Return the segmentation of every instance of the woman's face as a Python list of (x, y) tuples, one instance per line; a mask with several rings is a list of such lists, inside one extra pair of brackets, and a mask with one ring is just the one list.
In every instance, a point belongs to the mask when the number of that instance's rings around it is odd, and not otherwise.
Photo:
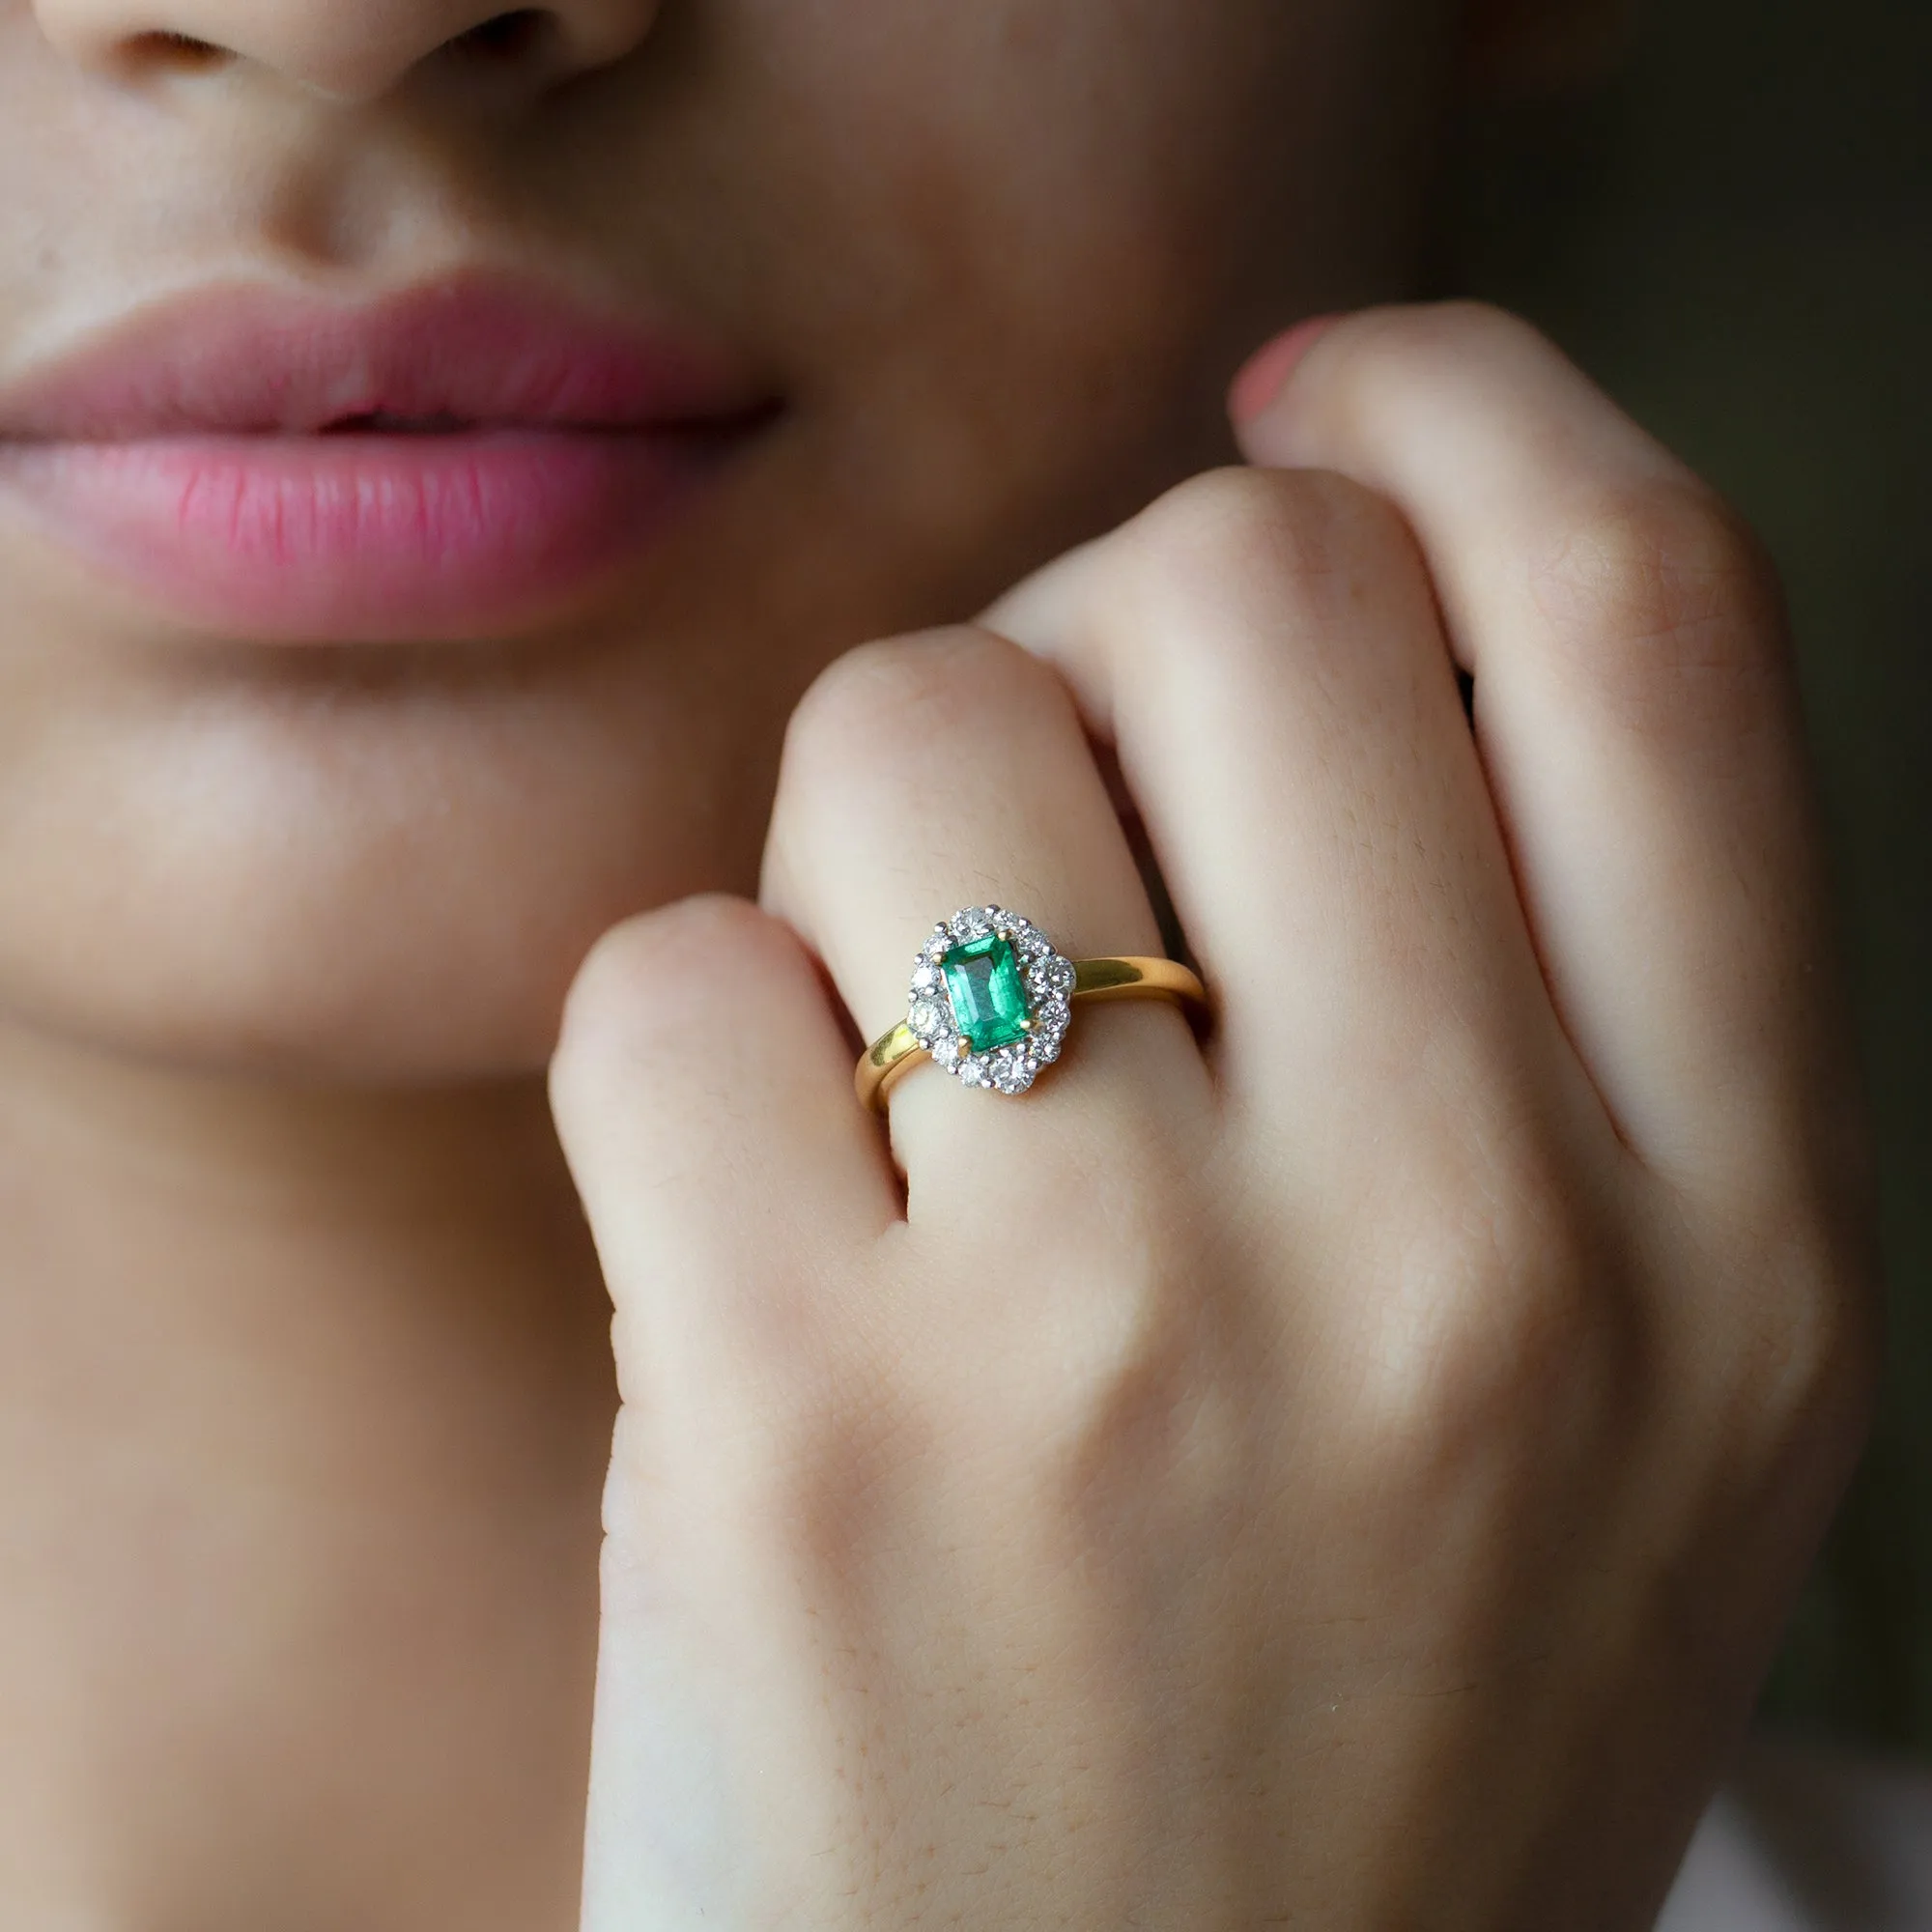
[(1233, 368), (1274, 327), (1401, 288), (1413, 248), (1450, 9), (1427, 0), (583, 0), (496, 20), (467, 0), (0, 0), (0, 1015), (176, 1059), (368, 1079), (489, 1074), (541, 1064), (573, 968), (605, 925), (667, 897), (753, 881), (783, 720), (821, 665), (867, 637), (967, 615), (1019, 574), (1224, 453), (1219, 399)]

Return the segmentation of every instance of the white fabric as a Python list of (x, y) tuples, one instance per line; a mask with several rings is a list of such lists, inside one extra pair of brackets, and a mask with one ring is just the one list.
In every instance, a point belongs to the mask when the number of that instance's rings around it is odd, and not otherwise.
[(1932, 1775), (1902, 1767), (1887, 1767), (1841, 1752), (1761, 1740), (1752, 1745), (1736, 1776), (1700, 1826), (1658, 1932), (1932, 1932)]

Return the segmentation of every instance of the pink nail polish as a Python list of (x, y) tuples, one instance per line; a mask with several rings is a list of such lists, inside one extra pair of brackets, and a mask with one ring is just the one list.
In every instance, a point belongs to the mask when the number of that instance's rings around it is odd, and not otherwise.
[(1229, 411), (1236, 426), (1245, 426), (1265, 412), (1284, 389), (1291, 376), (1316, 342), (1342, 319), (1338, 314), (1308, 318), (1265, 345), (1250, 358), (1232, 384), (1229, 395)]

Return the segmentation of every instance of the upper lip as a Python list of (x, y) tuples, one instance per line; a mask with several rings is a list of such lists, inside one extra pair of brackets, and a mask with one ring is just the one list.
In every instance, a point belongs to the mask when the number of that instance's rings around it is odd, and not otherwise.
[(355, 305), (253, 285), (207, 290), (147, 307), (0, 389), (0, 440), (106, 442), (190, 436), (293, 436), (360, 428), (643, 430), (726, 421), (758, 412), (770, 397), (737, 356), (696, 331), (672, 324), (612, 318), (541, 287), (500, 276), (469, 273)]

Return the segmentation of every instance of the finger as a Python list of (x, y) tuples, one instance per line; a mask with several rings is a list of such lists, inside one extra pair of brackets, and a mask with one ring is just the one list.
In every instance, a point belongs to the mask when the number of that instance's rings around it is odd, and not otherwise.
[(595, 948), (572, 990), (552, 1075), (553, 1108), (616, 1309), (617, 1365), (627, 1403), (685, 1401), (724, 1373), (747, 1370), (793, 1324), (828, 1318), (848, 1264), (898, 1217), (897, 1183), (852, 1102), (847, 1039), (807, 952), (783, 925), (743, 901), (704, 897), (670, 906), (621, 925)]
[(710, 1855), (715, 1845), (745, 1842), (765, 1791), (751, 1771), (798, 1778), (823, 1760), (814, 1707), (792, 1694), (801, 1675), (775, 1636), (772, 1605), (785, 1604), (797, 1581), (771, 1521), (791, 1500), (779, 1494), (804, 1450), (865, 1412), (870, 1378), (851, 1345), (854, 1304), (868, 1302), (873, 1245), (898, 1218), (897, 1184), (877, 1138), (853, 1104), (844, 1030), (810, 957), (789, 929), (745, 902), (711, 897), (670, 906), (629, 923), (600, 942), (574, 984), (552, 1074), (553, 1107), (613, 1298), (616, 1369), (623, 1399), (605, 1492), (600, 1636), (584, 1856), (584, 1923), (693, 1923), (693, 1894), (752, 1905), (758, 1873)]
[(1543, 990), (1414, 541), (1386, 503), (1339, 477), (1235, 471), (1189, 484), (1119, 533), (1037, 578), (994, 609), (986, 620), (1065, 669), (1096, 726), (1112, 735), (1189, 938), (1216, 988), (1223, 1017), (1216, 1063), (1227, 1089), (1293, 1142), (1344, 1152), (1366, 1139), (1435, 1132), (1450, 1096), (1493, 1094), (1497, 1068), (1558, 1085), (1568, 1056)]
[(1562, 1019), (1625, 1138), (1655, 1165), (1682, 1174), (1766, 1174), (1767, 1144), (1784, 1144), (1838, 1084), (1835, 1034), (1819, 992), (1823, 897), (1807, 779), (1776, 588), (1756, 548), (1722, 505), (1526, 326), (1477, 307), (1380, 311), (1344, 321), (1320, 334), (1272, 402), (1242, 428), (1256, 462), (1338, 469), (1392, 499), (1419, 537), (1458, 657), (1475, 676), (1476, 729), (1524, 903)]
[[(967, 629), (869, 647), (848, 656), (822, 677), (794, 716), (787, 739), (766, 859), (764, 897), (816, 948), (867, 1038), (905, 1017), (914, 958), (941, 921), (964, 907), (996, 903), (1034, 922), (1067, 958), (1160, 952), (1157, 923), (1067, 692), (1052, 671), (1004, 640)], [(1207, 1076), (1185, 1023), (1171, 1009), (1079, 1009), (1063, 1058), (1023, 1099), (965, 1092), (934, 1066), (917, 1066), (892, 1091), (891, 1128), (917, 1203), (923, 1187), (954, 1202), (970, 1201), (990, 1183), (996, 1200), (1091, 1151), (1097, 1138), (1147, 1115), (1194, 1112), (1208, 1103)]]

